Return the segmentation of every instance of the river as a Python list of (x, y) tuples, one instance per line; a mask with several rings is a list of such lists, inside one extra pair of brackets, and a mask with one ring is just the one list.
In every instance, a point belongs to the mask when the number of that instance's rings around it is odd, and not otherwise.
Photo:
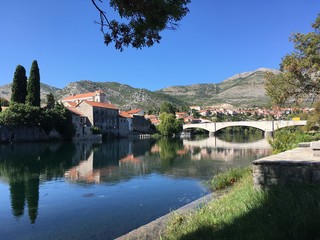
[(202, 182), (210, 178), (215, 174), (234, 167), (247, 166), (254, 160), (269, 155), (271, 151), (266, 139), (232, 138), (205, 137), (198, 139), (162, 139), (156, 140), (152, 139), (136, 140), (123, 139), (100, 143), (79, 142), (75, 143), (32, 143), (0, 145), (0, 238), (5, 240), (16, 239), (27, 240), (36, 239), (113, 239), (149, 222), (205, 195), (209, 192)]

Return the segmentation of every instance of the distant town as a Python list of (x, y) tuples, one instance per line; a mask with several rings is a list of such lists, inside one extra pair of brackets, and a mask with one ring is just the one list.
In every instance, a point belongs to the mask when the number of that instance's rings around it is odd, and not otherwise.
[[(133, 109), (129, 111), (122, 111), (108, 101), (106, 94), (100, 90), (97, 91), (74, 95), (62, 99), (61, 101), (66, 108), (73, 114), (73, 123), (76, 129), (75, 137), (80, 139), (92, 137), (92, 126), (102, 133), (117, 137), (127, 137), (134, 134), (148, 134), (153, 133), (151, 125), (158, 126), (161, 121), (158, 114), (147, 114), (145, 109)], [(251, 109), (231, 109), (197, 106), (190, 106), (189, 111), (181, 112), (175, 112), (176, 119), (182, 119), (184, 123), (199, 123), (206, 122), (229, 121), (264, 120), (276, 120), (292, 118), (296, 114), (306, 113), (306, 115), (312, 110), (309, 108), (301, 108), (297, 109), (289, 108), (275, 108), (269, 109), (256, 107)]]

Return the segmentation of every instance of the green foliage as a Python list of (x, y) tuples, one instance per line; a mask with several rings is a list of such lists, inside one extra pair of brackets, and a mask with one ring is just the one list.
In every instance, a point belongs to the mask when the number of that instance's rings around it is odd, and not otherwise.
[(266, 87), (267, 93), (274, 103), (282, 104), (286, 101), (293, 99), (299, 105), (305, 99), (310, 99), (314, 100), (319, 97), (320, 91), (320, 31), (319, 23), (320, 21), (320, 14), (313, 25), (314, 31), (306, 34), (296, 33), (292, 35), (290, 39), (294, 44), (295, 51), (292, 53), (287, 55), (282, 59), (281, 68), (282, 73), (279, 75), (271, 75), (267, 76)]
[(192, 116), (195, 118), (200, 118), (201, 115), (200, 114), (198, 110), (194, 109), (192, 109)]
[(55, 99), (52, 93), (46, 95), (47, 105), (46, 107), (50, 109), (54, 108), (55, 106)]
[(182, 124), (183, 124), (181, 120), (176, 119), (175, 115), (166, 113), (162, 113), (159, 118), (160, 118), (161, 123), (157, 126), (157, 130), (161, 133), (160, 134), (164, 136), (168, 136), (179, 133), (182, 131)]
[(270, 98), (272, 104), (280, 106), (285, 106), (285, 105), (289, 99), (289, 97), (292, 97), (292, 94), (295, 90), (294, 86), (289, 83), (288, 76), (284, 73), (279, 73), (277, 74), (269, 72), (271, 73), (266, 73), (265, 77), (266, 79), (265, 90), (266, 88), (266, 93)]
[(305, 126), (305, 130), (308, 131), (319, 131), (320, 129), (320, 102), (316, 102), (313, 107), (314, 107), (314, 111), (308, 116), (307, 122), (307, 126)]
[(294, 128), (286, 128), (275, 131), (274, 137), (273, 139), (269, 139), (269, 144), (271, 145), (274, 154), (288, 150), (292, 149), (298, 146), (299, 143), (312, 141), (314, 138), (309, 134), (305, 133), (298, 129)]
[(71, 140), (75, 133), (75, 129), (72, 123), (72, 116), (71, 112), (66, 109), (62, 104), (56, 104), (54, 110), (57, 117), (57, 119), (55, 119), (55, 129), (62, 135), (64, 139), (69, 140)]
[(124, 47), (132, 46), (139, 49), (146, 46), (150, 47), (155, 43), (159, 43), (161, 38), (160, 32), (165, 29), (169, 29), (176, 30), (178, 25), (177, 22), (181, 21), (183, 17), (187, 14), (189, 10), (186, 6), (191, 0), (174, 0), (176, 1), (159, 0), (155, 1), (111, 0), (109, 2), (110, 7), (120, 14), (121, 19), (126, 19), (122, 23), (115, 20), (109, 21), (106, 13), (109, 13), (109, 10), (104, 11), (98, 4), (102, 5), (102, 1), (91, 0), (92, 2), (100, 14), (100, 20), (101, 30), (104, 36), (104, 41), (107, 46), (112, 42), (115, 42), (115, 48), (122, 51)]
[(179, 149), (183, 149), (183, 145), (181, 141), (178, 139), (167, 138), (161, 137), (157, 142), (158, 147), (159, 145), (160, 153), (160, 157), (162, 164), (164, 167), (168, 167), (172, 165), (173, 161), (178, 157), (177, 152)]
[(160, 114), (162, 113), (166, 113), (175, 115), (175, 108), (171, 103), (167, 102), (163, 102), (160, 107)]
[(26, 103), (32, 106), (35, 106), (40, 107), (40, 75), (37, 61), (35, 60), (34, 60), (31, 67), (30, 74), (27, 84), (27, 90)]
[(12, 102), (10, 106), (6, 111), (1, 112), (0, 117), (0, 125), (9, 126), (39, 126), (40, 116), (40, 109), (36, 107), (20, 103)]
[(24, 67), (20, 65), (19, 64), (16, 68), (14, 75), (12, 86), (12, 89), (11, 102), (16, 103), (25, 103), (27, 94), (27, 82), (26, 71)]
[(250, 169), (248, 168), (234, 168), (232, 169), (231, 169), (226, 172), (221, 173), (217, 174), (210, 180), (206, 182), (206, 184), (209, 188), (213, 190), (217, 190), (225, 188), (230, 186), (239, 181), (243, 176), (248, 174), (250, 171)]
[(234, 239), (242, 240), (295, 239), (317, 239), (320, 235), (319, 223), (320, 215), (320, 207), (319, 203), (320, 193), (320, 189), (319, 185), (312, 185), (305, 183), (298, 183), (294, 185), (272, 187), (267, 191), (258, 191), (253, 188), (253, 182), (251, 170), (247, 169), (244, 174), (234, 186), (224, 195), (220, 197), (215, 196), (212, 200), (194, 212), (189, 214), (176, 214), (167, 225), (167, 229), (164, 233), (161, 239), (182, 239), (186, 240), (197, 239), (217, 239), (221, 240)]
[(75, 132), (74, 125), (73, 127), (71, 113), (63, 106), (58, 104), (55, 108), (51, 109), (40, 109), (39, 107), (31, 106), (27, 104), (15, 103), (11, 103), (10, 107), (6, 111), (0, 112), (0, 125), (13, 127), (16, 126), (33, 126), (42, 127), (47, 134), (52, 130), (55, 129), (62, 135), (64, 139), (69, 140), (71, 139)]

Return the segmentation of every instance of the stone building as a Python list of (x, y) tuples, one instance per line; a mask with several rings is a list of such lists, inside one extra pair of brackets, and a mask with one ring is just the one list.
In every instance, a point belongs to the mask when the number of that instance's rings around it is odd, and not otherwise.
[(73, 113), (73, 122), (76, 128), (76, 136), (79, 137), (84, 138), (89, 136), (88, 127), (89, 129), (93, 126), (99, 128), (104, 135), (115, 137), (127, 137), (129, 134), (129, 123), (125, 117), (119, 115), (119, 109), (113, 105), (107, 100), (106, 96), (103, 92), (99, 90), (99, 91), (75, 95), (68, 97), (64, 98), (61, 102)]

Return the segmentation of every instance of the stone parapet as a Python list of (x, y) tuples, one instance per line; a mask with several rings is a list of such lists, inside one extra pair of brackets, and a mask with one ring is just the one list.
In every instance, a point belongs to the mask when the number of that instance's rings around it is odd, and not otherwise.
[(310, 147), (301, 147), (288, 151), (275, 155), (270, 156), (254, 161), (253, 162), (253, 177), (254, 185), (256, 189), (266, 189), (273, 185), (282, 184), (288, 184), (304, 182), (313, 183), (320, 183), (320, 156), (317, 151), (314, 150)]

